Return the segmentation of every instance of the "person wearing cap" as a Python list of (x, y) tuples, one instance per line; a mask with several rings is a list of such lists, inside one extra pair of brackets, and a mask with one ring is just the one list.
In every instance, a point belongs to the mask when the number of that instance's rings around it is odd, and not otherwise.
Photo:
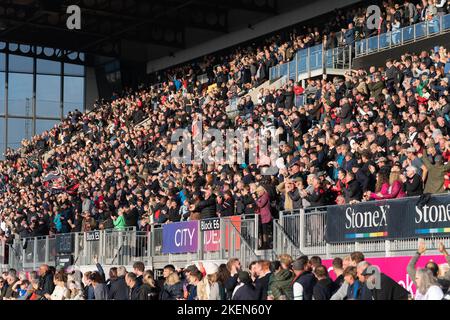
[(197, 287), (197, 292), (199, 300), (225, 300), (225, 290), (221, 286), (221, 285), (218, 281), (218, 272), (219, 268), (217, 264), (212, 262), (204, 262), (203, 266), (205, 274), (201, 282)]
[[(404, 287), (399, 284), (394, 280), (382, 272), (374, 273), (373, 268), (380, 269), (376, 266), (372, 266), (370, 269), (371, 264), (366, 261), (363, 261), (357, 264), (357, 273), (359, 281), (364, 285), (363, 290), (363, 295), (365, 295), (371, 300), (408, 300), (409, 293)], [(374, 288), (369, 288), (368, 284), (370, 282)], [(379, 279), (375, 279), (375, 277), (379, 277)], [(379, 285), (379, 287), (375, 286)]]
[(312, 300), (314, 287), (317, 283), (317, 279), (312, 272), (308, 270), (307, 261), (299, 259), (293, 262), (292, 267), (295, 276), (291, 284), (293, 292), (293, 300)]
[(240, 301), (253, 300), (257, 300), (257, 293), (252, 283), (252, 280), (249, 273), (246, 271), (239, 271), (238, 274), (238, 284), (235, 288), (232, 295), (232, 299), (230, 300)]

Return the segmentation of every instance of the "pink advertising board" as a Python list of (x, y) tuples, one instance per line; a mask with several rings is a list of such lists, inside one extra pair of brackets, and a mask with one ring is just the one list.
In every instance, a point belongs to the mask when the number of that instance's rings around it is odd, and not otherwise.
[[(381, 272), (392, 278), (414, 295), (416, 290), (412, 280), (407, 273), (407, 266), (412, 257), (409, 256), (401, 256), (397, 257), (370, 258), (366, 258), (366, 260), (373, 265), (378, 266)], [(426, 263), (431, 260), (437, 263), (438, 265), (447, 263), (443, 255), (434, 255), (432, 256), (421, 256), (418, 261), (416, 265), (416, 269), (425, 267)], [(322, 262), (328, 269), (331, 278), (335, 279), (336, 277), (332, 268), (332, 260), (323, 260)]]

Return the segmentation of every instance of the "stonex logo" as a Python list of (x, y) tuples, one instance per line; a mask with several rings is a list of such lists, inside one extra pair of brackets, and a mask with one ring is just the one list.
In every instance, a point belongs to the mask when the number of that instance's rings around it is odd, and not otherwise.
[(421, 208), (415, 206), (416, 215), (417, 213), (415, 220), (416, 224), (423, 223), (427, 223), (446, 222), (450, 221), (450, 204), (445, 205), (430, 205), (432, 206), (425, 205)]
[(361, 212), (356, 211), (354, 208), (350, 207), (346, 209), (346, 220), (347, 220), (345, 225), (346, 229), (364, 228), (368, 228), (379, 227), (387, 226), (387, 219), (386, 215), (391, 205), (384, 205), (380, 206), (380, 210)]

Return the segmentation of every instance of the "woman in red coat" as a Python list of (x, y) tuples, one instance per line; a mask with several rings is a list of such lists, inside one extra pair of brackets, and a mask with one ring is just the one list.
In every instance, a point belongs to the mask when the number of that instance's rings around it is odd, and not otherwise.
[(257, 206), (257, 212), (260, 217), (259, 221), (260, 225), (260, 229), (262, 230), (262, 249), (268, 249), (269, 247), (268, 239), (272, 220), (272, 217), (270, 209), (270, 198), (268, 193), (263, 186), (259, 186), (256, 190), (256, 194), (255, 198)]

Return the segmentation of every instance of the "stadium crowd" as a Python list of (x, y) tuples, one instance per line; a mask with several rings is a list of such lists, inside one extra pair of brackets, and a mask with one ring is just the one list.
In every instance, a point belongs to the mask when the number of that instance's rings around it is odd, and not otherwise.
[[(4, 300), (239, 300), (409, 300), (449, 300), (450, 271), (448, 267), (450, 258), (444, 245), (440, 243), (438, 249), (445, 257), (447, 262), (447, 270), (430, 259), (425, 268), (416, 269), (416, 262), (426, 250), (424, 243), (420, 243), (417, 253), (408, 264), (407, 272), (416, 287), (416, 291), (414, 295), (375, 266), (366, 261), (363, 252), (354, 252), (343, 258), (336, 257), (333, 261), (331, 269), (324, 266), (319, 256), (302, 256), (294, 260), (291, 256), (282, 253), (276, 261), (261, 260), (252, 262), (248, 267), (243, 267), (237, 258), (229, 259), (227, 263), (219, 265), (211, 262), (199, 263), (178, 270), (172, 265), (165, 265), (161, 278), (156, 278), (152, 270), (146, 270), (143, 262), (136, 262), (132, 265), (133, 270), (128, 272), (124, 266), (111, 267), (107, 278), (101, 265), (95, 261), (98, 271), (88, 271), (82, 274), (80, 270), (73, 266), (56, 270), (44, 264), (40, 267), (39, 272), (18, 273), (13, 269), (3, 273), (0, 279), (0, 298)], [(334, 274), (333, 280), (328, 272), (332, 270)]]
[[(153, 86), (114, 96), (111, 102), (101, 101), (89, 113), (71, 112), (63, 122), (52, 129), (23, 142), (19, 150), (8, 149), (4, 161), (0, 162), (0, 240), (10, 241), (14, 235), (26, 237), (115, 228), (136, 227), (142, 231), (148, 231), (151, 224), (259, 213), (262, 227), (261, 248), (270, 247), (270, 223), (280, 210), (290, 211), (310, 206), (318, 206), (446, 192), (449, 188), (450, 127), (449, 78), (445, 71), (450, 55), (443, 46), (418, 54), (406, 53), (400, 58), (387, 61), (385, 66), (353, 71), (342, 78), (308, 80), (305, 88), (291, 79), (281, 89), (265, 89), (259, 92), (258, 101), (253, 102), (247, 93), (268, 76), (268, 68), (287, 59), (279, 53), (291, 48), (298, 50), (302, 45), (295, 41), (281, 42), (277, 39), (270, 45), (240, 50), (224, 58), (219, 66), (215, 67), (207, 83), (201, 84), (194, 69), (174, 69), (170, 79), (160, 87)], [(218, 128), (224, 135), (227, 129), (244, 128), (275, 132), (280, 138), (280, 155), (268, 162), (276, 165), (277, 173), (273, 175), (262, 175), (262, 168), (268, 165), (267, 157), (259, 156), (257, 163), (230, 164), (225, 162), (184, 164), (171, 158), (173, 150), (182, 142), (172, 140), (172, 134), (179, 128), (193, 128), (193, 123), (198, 123), (201, 114), (203, 129)], [(226, 113), (227, 108), (234, 98), (239, 98), (237, 114)], [(253, 151), (248, 140), (242, 141), (247, 157)], [(384, 7), (395, 17), (395, 5), (386, 3)], [(297, 95), (304, 96), (304, 106), (295, 106)], [(223, 147), (215, 145), (213, 154), (218, 154)], [(203, 146), (210, 144), (205, 136)], [(434, 5), (432, 0), (425, 10)], [(419, 12), (425, 8), (418, 5)]]

